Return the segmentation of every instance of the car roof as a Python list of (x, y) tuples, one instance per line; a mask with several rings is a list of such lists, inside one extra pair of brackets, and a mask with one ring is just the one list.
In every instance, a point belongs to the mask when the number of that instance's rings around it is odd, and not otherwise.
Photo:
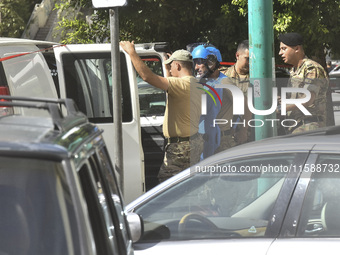
[(300, 133), (296, 134), (272, 137), (261, 140), (248, 143), (234, 147), (225, 151), (214, 155), (206, 159), (203, 163), (209, 164), (209, 161), (214, 162), (227, 159), (231, 159), (235, 157), (240, 157), (241, 154), (244, 157), (255, 155), (271, 153), (281, 153), (289, 151), (294, 153), (297, 152), (308, 152), (318, 150), (325, 150), (340, 151), (340, 126), (332, 126), (313, 131)]
[(248, 143), (231, 148), (209, 157), (201, 161), (195, 165), (166, 180), (155, 187), (126, 206), (126, 211), (128, 212), (145, 201), (156, 195), (160, 191), (179, 182), (195, 173), (194, 169), (197, 167), (213, 165), (228, 160), (239, 159), (254, 156), (258, 156), (279, 153), (298, 153), (321, 152), (319, 151), (334, 153), (340, 153), (340, 126), (332, 126), (313, 131), (289, 135), (279, 136), (268, 138), (258, 141)]
[(58, 44), (60, 43), (44, 41), (34, 40), (28, 39), (16, 38), (0, 37), (0, 45), (8, 45), (13, 46), (17, 44), (24, 45), (53, 45)]
[[(84, 143), (89, 142), (92, 138), (101, 134), (101, 131), (93, 124), (89, 123), (87, 119), (82, 113), (75, 111), (66, 116), (62, 116), (58, 107), (58, 112), (38, 116), (25, 116), (17, 114), (13, 114), (5, 115), (0, 117), (0, 155), (7, 156), (13, 156), (42, 158), (59, 159), (69, 157), (76, 152)], [(56, 101), (56, 105), (65, 100), (55, 99), (51, 99), (50, 101)], [(12, 103), (12, 102), (5, 102), (1, 101), (0, 105)], [(0, 96), (8, 98), (19, 98), (17, 97), (12, 97)], [(42, 108), (41, 102), (37, 106)], [(13, 102), (14, 105), (18, 102)]]

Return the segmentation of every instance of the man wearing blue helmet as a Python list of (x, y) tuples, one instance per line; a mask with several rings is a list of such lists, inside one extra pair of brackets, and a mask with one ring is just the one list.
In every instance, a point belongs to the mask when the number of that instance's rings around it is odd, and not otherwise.
[[(209, 45), (199, 45), (193, 49), (192, 54), (194, 63), (195, 75), (205, 87), (206, 90), (210, 91), (213, 96), (222, 99), (224, 92), (222, 88), (218, 88), (214, 89), (215, 86), (221, 82), (221, 80), (227, 77), (219, 71), (220, 62), (222, 62), (221, 52), (213, 46)], [(235, 145), (234, 140), (230, 132), (221, 132), (220, 127), (216, 125), (212, 125), (221, 109), (222, 104), (215, 104), (211, 96), (207, 96), (207, 114), (201, 116), (199, 131), (200, 133), (204, 134), (204, 145), (202, 157), (205, 158), (214, 154), (220, 145), (222, 138), (224, 144), (227, 144), (227, 147), (231, 147)], [(217, 93), (218, 95), (212, 93), (213, 88)], [(225, 93), (230, 94), (226, 91)]]
[(196, 47), (192, 50), (192, 55), (194, 62), (195, 74), (197, 78), (208, 78), (217, 79), (221, 74), (221, 78), (227, 77), (221, 73), (218, 69), (220, 65), (220, 62), (222, 62), (222, 58), (219, 50), (212, 46), (205, 47), (204, 45), (200, 45)]

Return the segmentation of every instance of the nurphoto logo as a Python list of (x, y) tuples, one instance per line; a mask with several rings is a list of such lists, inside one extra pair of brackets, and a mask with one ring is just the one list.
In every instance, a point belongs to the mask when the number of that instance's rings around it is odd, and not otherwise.
[[(204, 88), (198, 87), (197, 88), (202, 90), (206, 92), (206, 94), (202, 94), (201, 97), (201, 101), (202, 105), (201, 112), (202, 115), (206, 115), (207, 113), (207, 94), (211, 97), (216, 107), (217, 105), (217, 104), (215, 99), (211, 92), (203, 87)], [(219, 95), (215, 89), (211, 86), (207, 84), (202, 84), (205, 86), (209, 88), (215, 94), (219, 101), (221, 106), (222, 106), (222, 101)], [(205, 107), (202, 106), (205, 105)]]
[[(303, 104), (309, 101), (311, 97), (311, 93), (307, 89), (301, 88), (297, 88), (287, 87), (281, 88), (281, 104), (278, 109), (277, 95), (278, 96), (276, 87), (272, 88), (272, 104), (270, 108), (265, 110), (261, 110), (255, 109), (253, 101), (253, 88), (249, 87), (247, 97), (247, 105), (250, 112), (255, 115), (268, 116), (280, 109), (282, 117), (287, 115), (287, 105), (294, 104), (305, 115), (311, 115), (311, 113), (305, 108)], [(232, 95), (233, 115), (245, 115), (245, 98), (244, 94), (241, 89), (234, 85), (220, 84), (216, 84), (215, 88), (221, 88), (228, 89)], [(251, 119), (246, 123), (244, 119), (242, 122), (233, 122), (233, 120), (215, 119), (213, 125), (214, 126), (217, 124), (230, 124), (230, 126), (237, 125), (247, 125), (250, 127), (260, 127), (264, 125), (264, 121), (259, 119)], [(275, 122), (280, 122), (283, 127), (293, 127), (297, 125), (297, 121), (293, 119), (286, 119), (282, 120), (278, 119), (269, 118), (264, 120), (267, 122), (271, 122), (273, 128)], [(207, 95), (202, 93), (201, 98), (201, 114), (206, 116), (207, 112)], [(305, 97), (301, 98), (292, 99), (287, 96), (293, 93), (301, 93), (305, 95)], [(205, 84), (205, 85), (215, 93), (220, 101), (221, 106), (223, 106), (219, 96), (214, 88)], [(207, 89), (200, 88), (211, 96), (216, 106), (216, 101), (213, 96), (211, 92), (206, 90)]]

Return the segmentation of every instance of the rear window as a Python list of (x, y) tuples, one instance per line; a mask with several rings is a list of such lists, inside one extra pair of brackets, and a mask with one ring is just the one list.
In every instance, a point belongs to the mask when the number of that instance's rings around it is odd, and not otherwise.
[(1, 162), (0, 171), (0, 202), (1, 206), (0, 215), (0, 250), (5, 254), (32, 254), (36, 255), (55, 254), (80, 254), (79, 237), (77, 231), (75, 212), (72, 199), (65, 175), (59, 163), (40, 160), (28, 159), (12, 160), (14, 158), (0, 157)]
[(6, 57), (9, 58), (1, 62), (3, 70), (0, 71), (1, 81), (0, 87), (8, 84), (11, 95), (20, 96), (30, 96), (46, 98), (57, 98), (57, 93), (46, 62), (43, 56), (40, 52), (35, 52), (39, 49), (33, 45), (16, 45), (14, 42), (12, 46), (0, 46), (0, 57), (2, 58)]
[[(110, 53), (73, 53), (71, 54), (63, 54), (62, 59), (66, 85), (66, 96), (73, 99), (76, 103), (81, 111), (87, 115), (91, 122), (98, 123), (113, 123), (112, 82), (112, 76), (111, 57)], [(132, 121), (132, 112), (130, 90), (125, 56), (122, 52), (120, 58), (122, 94), (122, 118), (123, 122), (128, 122)]]

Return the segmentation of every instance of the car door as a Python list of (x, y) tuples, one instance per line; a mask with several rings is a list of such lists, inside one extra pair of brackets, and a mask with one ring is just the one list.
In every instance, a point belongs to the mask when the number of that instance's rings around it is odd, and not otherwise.
[[(158, 171), (163, 155), (163, 142), (160, 127), (163, 117), (161, 112), (165, 107), (165, 92), (152, 91), (153, 99), (143, 111), (148, 111), (141, 116), (139, 100), (148, 103), (144, 98), (140, 98), (139, 93), (150, 98), (143, 89), (148, 84), (140, 84), (128, 55), (123, 50), (120, 54), (120, 61), (122, 88), (122, 113), (123, 145), (124, 188), (123, 192), (125, 201), (130, 202), (145, 192), (145, 169), (151, 168), (153, 175), (157, 176), (154, 170)], [(57, 72), (53, 72), (60, 97), (68, 97), (74, 99), (80, 110), (86, 114), (90, 121), (96, 123), (104, 132), (104, 136), (111, 159), (115, 160), (114, 134), (113, 97), (112, 93), (115, 88), (112, 84), (111, 55), (111, 44), (84, 44), (82, 45), (70, 45), (54, 48), (55, 60), (49, 61), (51, 70), (55, 69), (53, 62), (57, 64)], [(161, 75), (165, 72), (162, 63), (162, 53), (157, 52), (146, 45), (136, 45), (137, 52), (144, 58), (145, 62)], [(151, 127), (143, 133), (143, 146), (155, 145), (156, 151), (147, 152), (146, 164), (144, 160), (144, 152), (142, 146), (141, 119), (147, 122), (146, 126)], [(45, 54), (45, 57), (51, 59), (51, 55)], [(156, 167), (152, 168), (155, 161)], [(154, 161), (155, 155), (158, 160)]]
[(319, 145), (314, 148), (305, 165), (301, 166), (303, 171), (293, 195), (282, 229), (280, 236), (271, 246), (268, 254), (307, 254), (314, 255), (322, 253), (326, 251), (330, 254), (336, 253), (340, 248), (340, 171), (340, 152), (338, 147), (327, 145)]
[[(114, 120), (112, 104), (113, 100), (112, 90), (116, 87), (112, 85), (111, 62), (111, 48), (110, 44), (89, 44), (85, 45), (68, 45), (64, 47), (59, 47), (54, 49), (57, 66), (59, 87), (61, 97), (66, 97), (73, 98), (82, 112), (88, 116), (90, 121), (95, 123), (104, 131), (103, 135), (111, 158), (115, 160), (114, 135)], [(135, 198), (144, 193), (145, 189), (144, 164), (144, 157), (141, 144), (141, 138), (139, 116), (139, 106), (136, 79), (131, 62), (127, 60), (127, 55), (121, 51), (120, 56), (121, 65), (122, 97), (123, 160), (124, 170), (124, 185), (125, 189), (123, 192), (125, 201), (130, 201)]]
[(78, 175), (86, 203), (93, 234), (95, 246), (98, 254), (110, 254), (129, 255), (133, 254), (132, 243), (129, 234), (120, 194), (116, 179), (105, 147), (101, 146), (92, 153), (84, 163), (79, 166)]
[[(165, 144), (164, 143), (164, 136), (162, 131), (166, 102), (166, 92), (149, 84), (141, 79), (137, 72), (136, 74), (139, 98), (141, 129), (141, 135), (144, 154), (145, 172), (146, 191), (148, 191), (159, 183), (157, 176), (162, 163), (163, 163), (164, 151)], [(146, 65), (155, 73), (162, 76), (164, 75), (164, 66), (162, 63), (162, 58), (159, 53), (150, 55), (150, 52), (137, 47), (136, 50), (138, 51), (139, 55)]]
[(230, 254), (266, 254), (270, 246), (279, 234), (286, 211), (299, 175), (298, 171), (294, 171), (294, 166), (304, 164), (308, 153), (267, 153), (234, 159), (215, 162), (207, 166), (200, 166), (199, 172), (195, 172), (194, 168), (182, 179), (174, 180), (173, 186), (165, 187), (147, 201), (142, 201), (140, 205), (136, 205), (133, 211), (141, 215), (144, 220), (144, 237), (134, 245), (136, 254), (182, 254), (186, 253), (195, 254), (221, 253)]

